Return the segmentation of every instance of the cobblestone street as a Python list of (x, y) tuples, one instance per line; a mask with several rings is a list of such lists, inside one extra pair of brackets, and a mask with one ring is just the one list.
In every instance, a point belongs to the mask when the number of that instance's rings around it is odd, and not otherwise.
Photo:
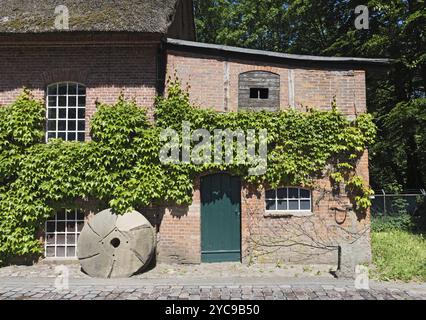
[(336, 279), (316, 267), (291, 270), (269, 266), (248, 267), (237, 264), (224, 264), (189, 266), (180, 266), (160, 265), (148, 272), (128, 279), (92, 279), (80, 272), (77, 265), (69, 265), (66, 270), (69, 274), (69, 287), (58, 290), (57, 284), (63, 284), (58, 277), (58, 273), (53, 265), (40, 264), (32, 267), (9, 267), (0, 269), (0, 300), (40, 300), (55, 299), (78, 300), (136, 300), (140, 299), (155, 300), (177, 299), (182, 300), (216, 299), (233, 300), (346, 300), (362, 299), (369, 300), (426, 300), (426, 284), (383, 282), (370, 281), (370, 290), (356, 290), (353, 280)]

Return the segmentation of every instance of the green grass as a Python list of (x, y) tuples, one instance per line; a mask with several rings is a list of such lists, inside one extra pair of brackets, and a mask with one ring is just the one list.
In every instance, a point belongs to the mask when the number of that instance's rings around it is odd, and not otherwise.
[(405, 231), (399, 231), (395, 230), (393, 231), (372, 232), (372, 241), (373, 263), (375, 267), (373, 270), (373, 277), (382, 280), (422, 281), (426, 281), (426, 239), (425, 235), (418, 235)]

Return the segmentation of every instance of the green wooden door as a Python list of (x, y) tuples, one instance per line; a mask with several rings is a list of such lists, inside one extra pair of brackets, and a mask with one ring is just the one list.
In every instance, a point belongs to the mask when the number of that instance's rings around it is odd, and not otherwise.
[(241, 199), (240, 195), (241, 185), (240, 179), (226, 174), (217, 174), (203, 177), (201, 181), (201, 238), (202, 262), (214, 262), (237, 261), (241, 261), (241, 224), (240, 211)]

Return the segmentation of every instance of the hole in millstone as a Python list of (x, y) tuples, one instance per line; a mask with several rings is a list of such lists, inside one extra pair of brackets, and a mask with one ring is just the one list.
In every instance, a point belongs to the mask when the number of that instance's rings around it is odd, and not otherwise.
[(115, 248), (119, 247), (120, 243), (120, 240), (117, 238), (113, 238), (110, 242), (113, 247)]

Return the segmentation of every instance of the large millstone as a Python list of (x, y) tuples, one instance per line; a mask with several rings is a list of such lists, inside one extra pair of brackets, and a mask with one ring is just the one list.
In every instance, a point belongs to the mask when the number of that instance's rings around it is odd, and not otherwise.
[(84, 227), (78, 239), (78, 256), (82, 269), (89, 275), (93, 277), (108, 278), (118, 278), (129, 277), (139, 271), (148, 264), (153, 255), (155, 247), (155, 232), (148, 220), (141, 213), (134, 211), (120, 216), (113, 214), (111, 210), (107, 209), (95, 215)]

